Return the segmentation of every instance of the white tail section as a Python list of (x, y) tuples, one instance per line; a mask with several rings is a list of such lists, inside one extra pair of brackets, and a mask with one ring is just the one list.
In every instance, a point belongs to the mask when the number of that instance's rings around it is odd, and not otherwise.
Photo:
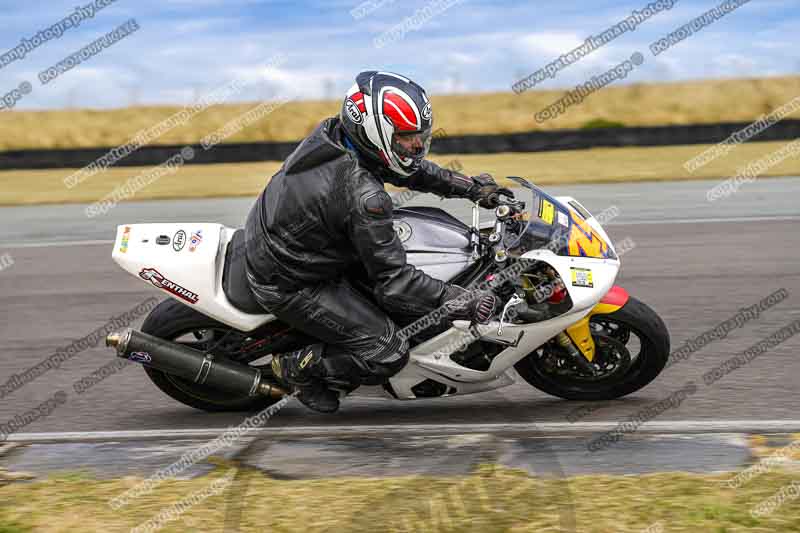
[(275, 318), (267, 313), (255, 315), (245, 313), (233, 307), (225, 295), (222, 286), (222, 278), (227, 246), (235, 230), (219, 224), (207, 223), (157, 223), (153, 224), (131, 224), (118, 226), (112, 257), (122, 268), (146, 283), (198, 311), (240, 331), (250, 331)]

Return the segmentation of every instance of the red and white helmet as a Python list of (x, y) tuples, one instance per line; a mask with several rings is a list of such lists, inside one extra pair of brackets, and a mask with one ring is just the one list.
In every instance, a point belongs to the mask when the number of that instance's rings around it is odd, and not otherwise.
[(347, 92), (340, 114), (342, 124), (348, 136), (362, 154), (402, 176), (411, 176), (429, 152), (432, 132), (432, 111), (430, 102), (424, 89), (404, 76), (388, 72), (369, 71), (358, 74), (356, 84)]

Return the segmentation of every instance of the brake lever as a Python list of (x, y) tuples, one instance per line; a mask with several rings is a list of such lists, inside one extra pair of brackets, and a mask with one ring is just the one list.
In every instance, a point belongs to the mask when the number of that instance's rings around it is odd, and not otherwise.
[(498, 337), (502, 335), (504, 322), (510, 308), (518, 305), (524, 301), (524, 300), (515, 293), (512, 296), (505, 305), (502, 312), (497, 333)]

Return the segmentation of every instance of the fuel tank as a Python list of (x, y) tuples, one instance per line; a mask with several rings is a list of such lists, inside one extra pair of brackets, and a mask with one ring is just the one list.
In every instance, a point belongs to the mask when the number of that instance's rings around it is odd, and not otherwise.
[(394, 210), (394, 224), (395, 230), (407, 253), (408, 262), (431, 276), (444, 281), (449, 281), (467, 268), (471, 263), (470, 228), (457, 219), (440, 209), (431, 207), (408, 207)]

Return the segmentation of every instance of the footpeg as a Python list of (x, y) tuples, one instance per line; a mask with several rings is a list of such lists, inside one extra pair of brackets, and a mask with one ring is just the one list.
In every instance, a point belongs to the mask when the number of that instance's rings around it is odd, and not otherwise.
[(517, 337), (514, 341), (509, 341), (492, 337), (484, 337), (479, 335), (479, 333), (474, 333), (478, 340), (503, 346), (508, 347), (517, 347), (522, 339), (525, 333), (524, 331), (520, 331)]

